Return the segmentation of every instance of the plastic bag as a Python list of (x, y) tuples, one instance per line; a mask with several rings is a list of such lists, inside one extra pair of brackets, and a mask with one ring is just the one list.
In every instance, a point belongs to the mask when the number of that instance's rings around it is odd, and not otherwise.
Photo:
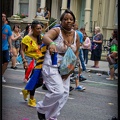
[(21, 64), (23, 63), (22, 60), (22, 59), (21, 55), (19, 55), (16, 60)]
[(74, 69), (76, 64), (77, 58), (73, 51), (69, 46), (61, 62), (59, 67), (59, 71), (61, 75), (65, 75), (69, 73), (70, 72), (72, 72), (70, 71)]

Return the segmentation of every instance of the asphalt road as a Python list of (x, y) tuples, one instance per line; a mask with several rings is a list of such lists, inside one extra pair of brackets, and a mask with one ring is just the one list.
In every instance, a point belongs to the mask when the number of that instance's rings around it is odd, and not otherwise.
[[(69, 98), (67, 102), (61, 111), (61, 113), (59, 117), (58, 116), (58, 120), (106, 120), (111, 119), (112, 116), (117, 116), (118, 114), (118, 94), (117, 96), (118, 90), (117, 86), (118, 80), (111, 81), (104, 79), (109, 76), (103, 75), (99, 76), (93, 73), (83, 73), (83, 74), (87, 79), (87, 80), (80, 83), (80, 84), (85, 86), (86, 90), (83, 92), (76, 91), (74, 90), (70, 93)], [(38, 120), (37, 114), (36, 112), (36, 108), (34, 108), (27, 106), (27, 102), (24, 101), (22, 96), (21, 89), (25, 87), (25, 83), (23, 83), (24, 74), (24, 70), (21, 69), (15, 70), (8, 68), (6, 72), (5, 73), (5, 77), (7, 81), (7, 82), (2, 84), (2, 120)], [(41, 88), (38, 88), (35, 95), (36, 101), (42, 100), (46, 91)], [(72, 84), (70, 85), (74, 86), (76, 85)]]

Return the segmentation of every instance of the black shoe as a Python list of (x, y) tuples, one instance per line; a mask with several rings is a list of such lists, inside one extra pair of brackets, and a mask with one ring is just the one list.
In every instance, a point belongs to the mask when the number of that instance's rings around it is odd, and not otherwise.
[(79, 79), (80, 83), (82, 81), (88, 80), (82, 76), (82, 78), (80, 75)]
[(70, 86), (69, 90), (70, 92), (75, 89), (73, 88), (75, 87)]
[(17, 69), (16, 65), (15, 67), (11, 66), (11, 69)]
[(45, 114), (44, 114), (37, 112), (39, 120), (47, 120), (45, 118)]
[(70, 83), (73, 84), (75, 83), (75, 80), (70, 78)]
[(44, 83), (42, 86), (43, 91), (44, 90), (48, 90), (46, 86), (45, 85)]
[(111, 117), (113, 118), (110, 120), (119, 120), (115, 117)]

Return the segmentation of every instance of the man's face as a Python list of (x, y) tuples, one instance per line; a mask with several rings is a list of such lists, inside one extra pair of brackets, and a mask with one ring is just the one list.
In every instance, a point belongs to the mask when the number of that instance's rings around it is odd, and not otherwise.
[(4, 22), (5, 24), (6, 20), (6, 15), (4, 14), (2, 14), (2, 22)]

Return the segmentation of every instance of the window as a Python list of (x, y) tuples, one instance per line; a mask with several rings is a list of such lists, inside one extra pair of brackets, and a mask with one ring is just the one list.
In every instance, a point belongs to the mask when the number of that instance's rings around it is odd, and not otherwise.
[(37, 10), (41, 5), (41, 0), (37, 0), (37, 5), (36, 12)]
[(20, 14), (23, 14), (28, 15), (29, 4), (29, 0), (21, 0), (19, 1), (20, 5)]
[(114, 19), (116, 27), (118, 24), (118, 1), (116, 0), (116, 4), (115, 11), (115, 19)]

